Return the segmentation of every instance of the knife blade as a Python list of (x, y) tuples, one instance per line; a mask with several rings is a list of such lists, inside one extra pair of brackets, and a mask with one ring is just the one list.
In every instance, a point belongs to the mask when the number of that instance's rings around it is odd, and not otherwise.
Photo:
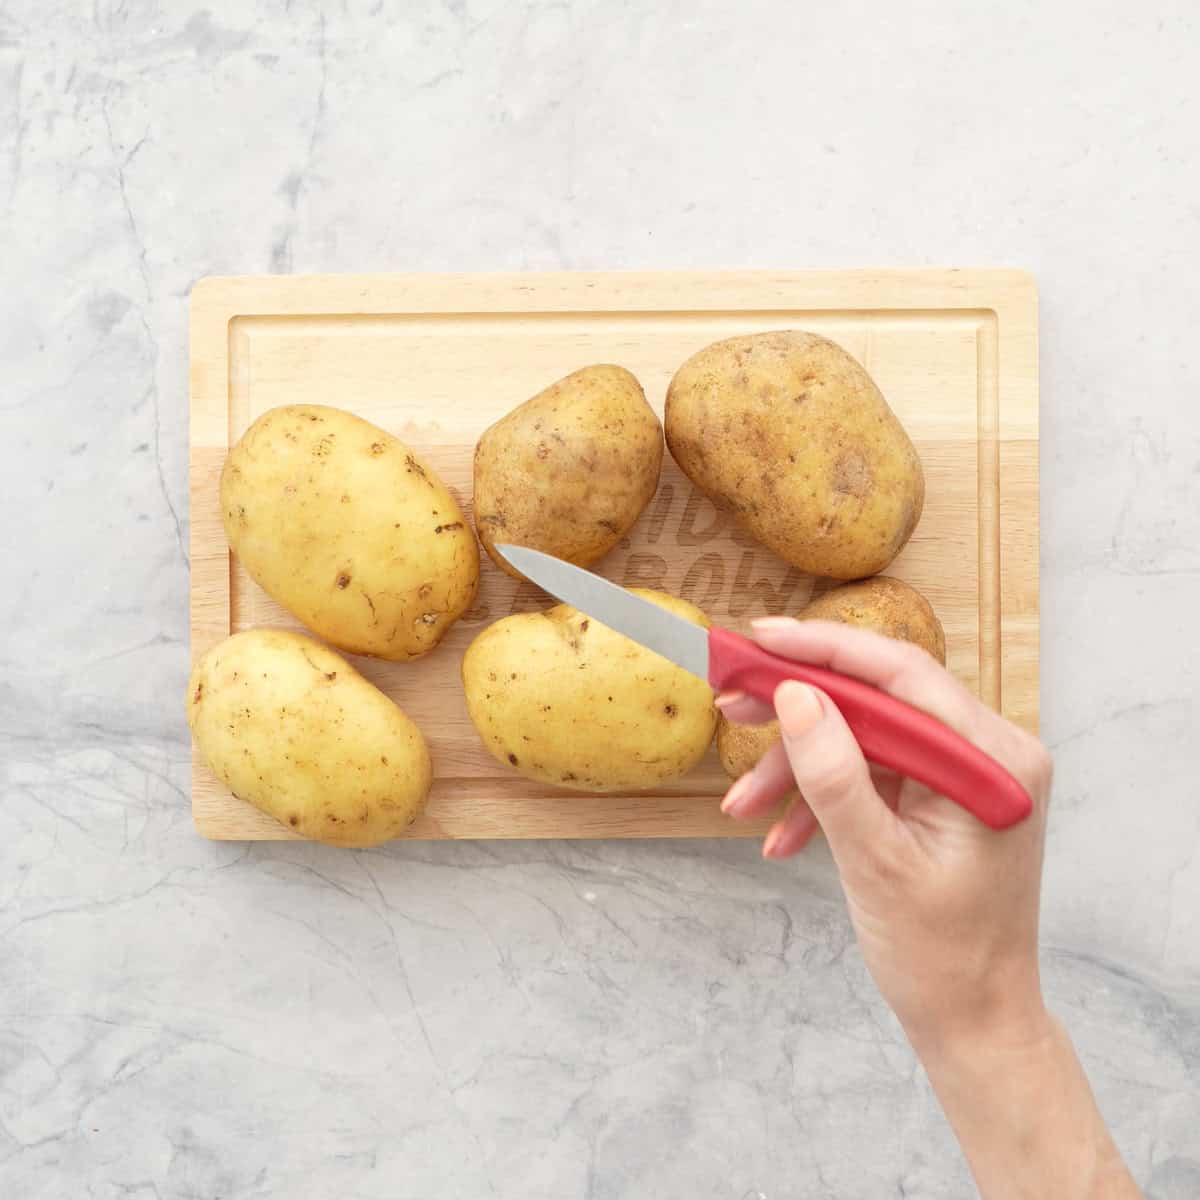
[(787, 679), (801, 680), (821, 689), (838, 707), (868, 760), (923, 783), (954, 801), (991, 827), (1000, 831), (1024, 820), (1032, 810), (1031, 796), (1014, 776), (978, 747), (930, 715), (854, 677), (774, 655), (743, 636), (715, 625), (707, 630), (671, 613), (591, 572), (534, 549), (498, 543), (494, 548), (521, 574), (557, 598), (705, 680), (716, 690), (739, 690), (771, 705), (776, 688)]
[(703, 627), (676, 615), (593, 573), (538, 550), (505, 544), (494, 547), (517, 571), (555, 597), (706, 680), (709, 675), (709, 649), (707, 632)]

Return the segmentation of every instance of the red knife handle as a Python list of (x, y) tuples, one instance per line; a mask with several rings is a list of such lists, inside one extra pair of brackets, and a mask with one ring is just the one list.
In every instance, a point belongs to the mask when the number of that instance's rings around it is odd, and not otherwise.
[(836, 704), (868, 760), (922, 783), (960, 805), (990, 827), (1001, 831), (1025, 819), (1033, 809), (1029, 793), (1003, 766), (936, 718), (856, 678), (773, 655), (746, 637), (715, 626), (709, 630), (709, 683), (718, 690), (739, 690), (770, 705), (777, 687), (786, 680), (800, 680), (821, 689)]

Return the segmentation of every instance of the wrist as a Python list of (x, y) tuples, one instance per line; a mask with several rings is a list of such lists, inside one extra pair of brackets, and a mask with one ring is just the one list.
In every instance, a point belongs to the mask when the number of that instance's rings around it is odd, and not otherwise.
[(978, 1035), (974, 1041), (951, 1037), (926, 1047), (921, 1059), (944, 1111), (968, 1159), (983, 1197), (1039, 1198), (1049, 1196), (1066, 1198), (1135, 1197), (1139, 1195), (1106, 1129), (1068, 1035), (1059, 1022), (1040, 1005), (1040, 1011)]
[(1036, 965), (1031, 967), (1018, 965), (1009, 970), (991, 969), (984, 980), (974, 979), (970, 986), (946, 987), (943, 1002), (935, 1007), (924, 1007), (904, 1024), (907, 1036), (928, 1071), (935, 1067), (977, 1062), (982, 1057), (1021, 1053), (1045, 1043), (1057, 1026), (1045, 1006)]
[(917, 1031), (910, 1035), (914, 1049), (935, 1086), (941, 1081), (970, 1083), (998, 1072), (1011, 1074), (1025, 1068), (1033, 1068), (1053, 1057), (1065, 1035), (1039, 994), (1001, 1009), (978, 1015), (977, 1019), (952, 1023)]

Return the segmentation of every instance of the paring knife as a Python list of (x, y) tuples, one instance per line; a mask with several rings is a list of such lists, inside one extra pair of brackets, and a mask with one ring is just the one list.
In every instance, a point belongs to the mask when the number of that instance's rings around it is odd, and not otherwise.
[(822, 690), (837, 705), (867, 759), (917, 781), (950, 798), (993, 829), (1001, 830), (1023, 821), (1033, 809), (1029, 794), (1003, 766), (937, 719), (854, 677), (776, 656), (742, 635), (720, 627), (704, 628), (672, 614), (597, 575), (539, 551), (511, 545), (494, 547), (519, 573), (559, 599), (709, 682), (715, 690), (739, 690), (770, 705), (776, 688), (787, 679), (801, 680)]

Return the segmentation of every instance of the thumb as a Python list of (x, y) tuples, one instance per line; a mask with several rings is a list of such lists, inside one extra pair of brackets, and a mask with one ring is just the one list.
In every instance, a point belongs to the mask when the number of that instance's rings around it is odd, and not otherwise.
[(822, 828), (839, 863), (879, 849), (894, 833), (895, 816), (877, 793), (862, 752), (839, 710), (825, 693), (798, 681), (786, 681), (774, 692), (774, 705), (780, 721), (783, 744), (800, 791)]

